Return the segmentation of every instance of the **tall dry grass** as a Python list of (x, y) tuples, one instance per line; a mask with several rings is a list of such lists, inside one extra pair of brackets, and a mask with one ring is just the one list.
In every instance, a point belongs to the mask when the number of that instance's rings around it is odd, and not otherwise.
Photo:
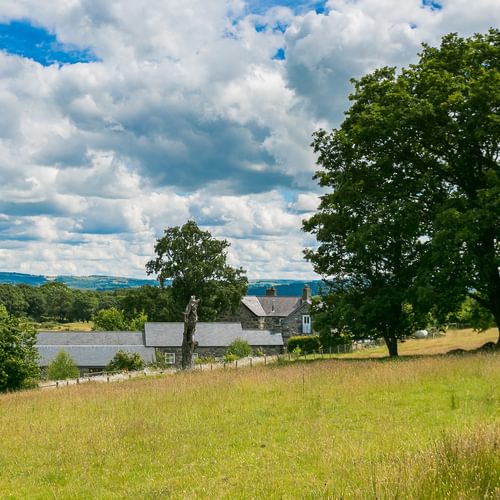
[(500, 433), (499, 400), (500, 365), (497, 354), (483, 354), (475, 356), (391, 361), (333, 360), (240, 370), (189, 373), (155, 379), (145, 379), (107, 385), (91, 384), (44, 392), (26, 392), (0, 396), (0, 498), (288, 498), (483, 498), (498, 495), (500, 466), (497, 449)]

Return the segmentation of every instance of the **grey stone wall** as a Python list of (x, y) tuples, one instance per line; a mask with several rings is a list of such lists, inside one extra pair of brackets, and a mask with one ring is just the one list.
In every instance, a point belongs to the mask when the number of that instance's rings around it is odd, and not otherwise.
[(310, 314), (310, 303), (304, 302), (300, 307), (289, 316), (282, 319), (282, 329), (281, 331), (285, 345), (287, 344), (289, 337), (303, 334), (302, 327), (302, 316), (306, 314)]
[[(200, 357), (206, 357), (223, 358), (226, 352), (226, 347), (195, 347), (194, 352), (196, 354)], [(254, 351), (261, 350), (267, 355), (276, 355), (285, 352), (281, 346), (251, 346)], [(175, 353), (175, 367), (179, 368), (181, 366), (182, 352), (181, 348), (173, 347), (172, 348), (166, 347), (162, 347), (158, 349), (163, 353)]]

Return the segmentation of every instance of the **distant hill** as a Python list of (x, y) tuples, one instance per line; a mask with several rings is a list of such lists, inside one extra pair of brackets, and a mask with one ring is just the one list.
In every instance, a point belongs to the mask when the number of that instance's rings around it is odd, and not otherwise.
[[(0, 283), (15, 284), (26, 284), (34, 286), (38, 286), (51, 281), (55, 281), (63, 283), (72, 288), (87, 290), (99, 290), (99, 291), (138, 287), (145, 285), (158, 286), (157, 280), (93, 275), (89, 276), (71, 276), (67, 275), (53, 276), (33, 275), (20, 273), (4, 272), (0, 272)], [(302, 295), (303, 288), (306, 283), (311, 287), (313, 295), (317, 294), (322, 282), (319, 280), (311, 280), (307, 281), (283, 279), (269, 280), (249, 280), (248, 295), (265, 295), (265, 290), (273, 285), (276, 288), (278, 296), (297, 296)]]

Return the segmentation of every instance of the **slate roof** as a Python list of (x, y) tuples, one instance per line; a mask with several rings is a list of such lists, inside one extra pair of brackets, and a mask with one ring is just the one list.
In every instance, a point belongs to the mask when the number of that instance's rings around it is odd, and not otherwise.
[(36, 346), (40, 356), (38, 362), (40, 366), (47, 366), (62, 349), (68, 353), (79, 367), (105, 367), (119, 350), (139, 354), (145, 362), (154, 361), (154, 348), (144, 346), (143, 334), (139, 332), (114, 332), (38, 332)]
[[(268, 330), (252, 330), (242, 329), (241, 323), (215, 322), (199, 322), (196, 328), (195, 339), (199, 347), (226, 347), (237, 338), (245, 340), (252, 346), (282, 346), (283, 344), (281, 333), (274, 333)], [(184, 325), (182, 322), (174, 323), (162, 323), (145, 323), (145, 342), (147, 347), (181, 347), (182, 343)]]
[(302, 297), (289, 297), (267, 296), (246, 296), (242, 298), (242, 302), (251, 312), (260, 317), (266, 316), (277, 317), (286, 317), (293, 313), (296, 309), (302, 305), (303, 301)]

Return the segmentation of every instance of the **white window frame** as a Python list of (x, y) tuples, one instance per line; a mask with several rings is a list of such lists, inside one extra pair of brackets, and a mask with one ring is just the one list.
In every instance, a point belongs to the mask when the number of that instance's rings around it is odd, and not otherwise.
[(305, 334), (310, 334), (312, 333), (311, 324), (311, 318), (309, 314), (303, 314), (302, 317), (302, 333)]
[(166, 352), (164, 353), (165, 363), (168, 364), (175, 364), (176, 357), (175, 353), (170, 352)]

